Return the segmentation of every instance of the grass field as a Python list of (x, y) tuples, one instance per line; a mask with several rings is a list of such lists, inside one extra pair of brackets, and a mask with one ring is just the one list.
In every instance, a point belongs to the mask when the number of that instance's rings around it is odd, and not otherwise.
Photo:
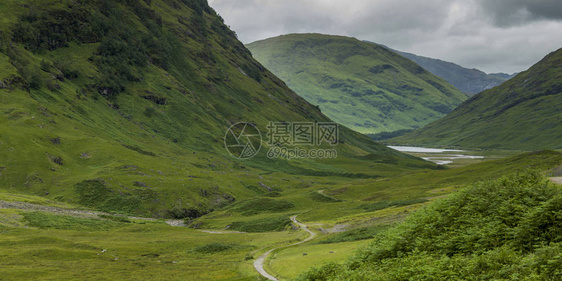
[(283, 280), (290, 280), (295, 278), (312, 267), (319, 267), (328, 263), (336, 262), (336, 263), (345, 261), (354, 254), (356, 250), (370, 243), (370, 240), (361, 240), (363, 241), (336, 243), (327, 246), (323, 244), (308, 244), (296, 246), (291, 248), (285, 249), (273, 254), (270, 260), (270, 266), (268, 267), (274, 275)]
[[(252, 264), (254, 259), (269, 249), (290, 245), (307, 237), (306, 233), (293, 227), (287, 218), (298, 213), (298, 219), (319, 235), (311, 241), (301, 245), (278, 250), (267, 260), (266, 269), (286, 280), (294, 278), (311, 267), (319, 267), (328, 262), (343, 262), (389, 227), (402, 221), (421, 207), (474, 181), (497, 178), (504, 174), (531, 168), (542, 171), (546, 174), (556, 174), (562, 164), (562, 153), (545, 151), (540, 153), (528, 153), (497, 160), (492, 160), (452, 169), (429, 170), (381, 179), (353, 179), (337, 177), (299, 177), (300, 185), (235, 203), (190, 222), (189, 227), (171, 227), (163, 221), (149, 221), (108, 216), (81, 218), (49, 213), (9, 209), (0, 209), (0, 275), (8, 280), (35, 279), (137, 280), (141, 279), (162, 280), (255, 280), (259, 277)], [(1, 192), (0, 200), (33, 203), (68, 208), (75, 206), (35, 196)], [(321, 200), (312, 194), (319, 191), (336, 200)], [(195, 228), (211, 229), (217, 233), (204, 232)], [(256, 208), (270, 204), (279, 208)], [(246, 233), (236, 233), (231, 230), (241, 230)]]
[[(0, 274), (6, 280), (74, 279), (97, 280), (148, 280), (254, 280), (257, 275), (248, 259), (252, 254), (264, 247), (296, 239), (303, 234), (295, 231), (274, 232), (250, 234), (242, 233), (211, 234), (188, 228), (168, 226), (162, 222), (139, 222), (125, 223), (94, 219), (80, 219), (62, 216), (31, 213), (0, 209), (0, 235), (1, 239)], [(28, 227), (22, 227), (22, 220), (27, 222)], [(219, 242), (227, 247), (216, 246)]]

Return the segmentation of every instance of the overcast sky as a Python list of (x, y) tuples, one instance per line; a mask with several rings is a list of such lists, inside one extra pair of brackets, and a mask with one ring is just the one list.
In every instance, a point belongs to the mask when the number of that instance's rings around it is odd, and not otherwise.
[(510, 73), (525, 70), (549, 53), (562, 47), (562, 1), (558, 0), (209, 0), (209, 4), (224, 18), (226, 23), (236, 32), (243, 43), (250, 43), (254, 41), (289, 33), (318, 33), (348, 36), (383, 44), (395, 49), (453, 62), (469, 68), (477, 68), (486, 72), (505, 72)]

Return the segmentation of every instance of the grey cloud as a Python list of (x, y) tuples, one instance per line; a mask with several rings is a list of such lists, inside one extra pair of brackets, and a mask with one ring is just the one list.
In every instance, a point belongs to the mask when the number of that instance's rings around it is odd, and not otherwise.
[(379, 32), (397, 32), (410, 29), (434, 29), (439, 27), (443, 22), (448, 12), (448, 4), (452, 2), (445, 0), (419, 1), (414, 2), (406, 0), (392, 0), (388, 1), (374, 1), (364, 8), (364, 10), (358, 16), (353, 18), (349, 23), (350, 27), (357, 31), (371, 31), (375, 30)]
[(562, 47), (562, 20), (562, 0), (426, 0), (422, 1), (400, 0), (239, 0), (209, 0), (209, 2), (239, 36), (240, 40), (245, 43), (289, 33), (319, 33), (348, 36), (379, 43), (400, 50), (454, 62), (464, 66), (477, 68), (487, 72), (516, 72), (524, 70), (539, 60), (548, 53)]
[(494, 23), (499, 26), (505, 27), (523, 24), (531, 21), (542, 20), (562, 20), (562, 1), (558, 0), (477, 0), (485, 12), (492, 16)]
[[(351, 34), (366, 34), (374, 32), (399, 32), (410, 29), (433, 29), (439, 27), (447, 13), (449, 0), (430, 0), (426, 1), (390, 0), (348, 2), (342, 1), (328, 1), (330, 6), (318, 0), (313, 1), (297, 0), (286, 1), (264, 0), (244, 0), (240, 1), (224, 0), (215, 0), (210, 2), (240, 36), (241, 40), (246, 43), (260, 39), (259, 35), (265, 30), (274, 30), (282, 33), (313, 32), (346, 35)], [(350, 11), (353, 6), (360, 7), (352, 13)]]

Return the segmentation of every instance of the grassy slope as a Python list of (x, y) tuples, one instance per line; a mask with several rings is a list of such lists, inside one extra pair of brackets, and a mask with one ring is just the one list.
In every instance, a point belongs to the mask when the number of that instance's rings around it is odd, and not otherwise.
[(449, 146), (532, 150), (543, 149), (556, 149), (562, 147), (562, 82), (562, 49), (550, 54), (526, 71), (519, 74), (505, 83), (495, 88), (482, 92), (464, 103), (453, 112), (442, 119), (428, 125), (421, 129), (400, 137), (388, 141), (389, 143), (437, 146)]
[[(253, 161), (239, 161), (229, 156), (223, 146), (226, 129), (233, 123), (244, 121), (257, 123), (264, 137), (268, 121), (330, 121), (322, 113), (286, 87), (283, 82), (256, 62), (214, 11), (203, 1), (145, 1), (13, 1), (0, 2), (1, 31), (0, 52), (0, 190), (40, 195), (73, 203), (88, 202), (91, 207), (112, 211), (163, 217), (169, 209), (194, 208), (207, 211), (236, 199), (252, 197), (260, 193), (259, 182), (282, 189), (296, 185), (298, 174), (323, 175), (351, 175), (360, 171), (374, 176), (402, 172), (416, 167), (428, 167), (432, 165), (383, 147), (346, 128), (341, 127), (338, 159), (321, 161), (309, 160), (268, 160), (265, 147)], [(94, 202), (77, 194), (75, 184), (91, 179), (100, 179), (104, 186), (92, 185), (101, 199)], [(62, 39), (56, 36), (62, 29), (69, 34)], [(377, 167), (358, 171), (353, 167)], [(36, 32), (48, 37), (35, 37)], [(286, 174), (270, 174), (279, 171)]]
[(291, 34), (268, 39), (252, 43), (247, 45), (257, 60), (281, 78), (295, 91), (313, 104), (318, 105), (327, 116), (359, 132), (372, 133), (405, 129), (418, 128), (445, 115), (467, 98), (466, 96), (443, 80), (426, 71), (411, 61), (383, 47), (351, 38), (314, 34)]
[(538, 173), (525, 172), (515, 174), (492, 181), (486, 181), (471, 185), (444, 199), (435, 202), (411, 216), (402, 224), (388, 231), (379, 237), (369, 246), (363, 249), (344, 265), (331, 264), (318, 269), (313, 269), (297, 280), (559, 280), (562, 276), (561, 268), (562, 260), (560, 255), (562, 238), (560, 232), (562, 193), (562, 186), (551, 183)]

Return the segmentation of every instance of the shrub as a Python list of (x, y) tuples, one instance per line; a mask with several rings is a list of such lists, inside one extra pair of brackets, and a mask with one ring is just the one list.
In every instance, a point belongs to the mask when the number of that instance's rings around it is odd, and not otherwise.
[(85, 8), (76, 8), (69, 10), (52, 10), (30, 9), (28, 13), (24, 14), (14, 26), (12, 39), (18, 43), (22, 43), (28, 49), (34, 52), (40, 52), (46, 50), (52, 50), (67, 46), (70, 41), (75, 40), (86, 43), (88, 38), (92, 35), (90, 30), (82, 28), (83, 24), (91, 21), (90, 13)]
[(62, 61), (58, 60), (54, 62), (54, 67), (58, 69), (63, 75), (65, 78), (69, 79), (73, 79), (78, 78), (80, 74), (79, 71), (72, 68), (72, 62), (68, 61)]
[(301, 276), (298, 280), (559, 280), (562, 276), (562, 258), (560, 254), (562, 247), (562, 224), (562, 188), (549, 182), (537, 172), (523, 172), (492, 181), (477, 183), (445, 198), (434, 202), (410, 216), (405, 222), (377, 236), (372, 244), (362, 250), (346, 264), (334, 271), (334, 265), (311, 270)]
[(39, 89), (43, 86), (44, 82), (40, 72), (36, 69), (34, 67), (31, 71), (24, 76), (28, 84), (30, 89), (38, 90)]
[(42, 60), (40, 64), (40, 66), (41, 70), (46, 72), (50, 72), (50, 70), (51, 64), (48, 62), (44, 60)]
[(149, 193), (152, 191), (135, 190), (135, 194), (117, 194), (107, 187), (104, 181), (100, 179), (93, 179), (91, 180), (85, 180), (75, 185), (75, 190), (78, 195), (79, 203), (86, 206), (98, 209), (99, 210), (109, 212), (116, 212), (128, 214), (133, 214), (137, 213), (143, 201), (141, 198), (145, 198), (154, 197), (154, 195)]
[(550, 243), (555, 243), (562, 242), (562, 194), (558, 194), (553, 198), (541, 204), (529, 212), (523, 217), (522, 222), (515, 231), (516, 240), (515, 241), (516, 246), (526, 251), (531, 251), (534, 244), (548, 245)]
[(188, 219), (190, 220), (198, 218), (204, 215), (206, 213), (194, 208), (173, 208), (175, 209), (167, 210), (166, 213), (165, 217), (173, 219)]
[(220, 243), (212, 243), (199, 246), (192, 249), (191, 251), (196, 253), (207, 254), (224, 253), (222, 252), (237, 250), (247, 248), (248, 246), (226, 243), (222, 243), (218, 242)]
[[(25, 48), (34, 52), (42, 52), (68, 46), (69, 42), (86, 43), (99, 43), (98, 49), (90, 60), (94, 62), (101, 74), (94, 82), (94, 88), (107, 99), (113, 100), (117, 94), (124, 91), (126, 83), (142, 80), (142, 69), (150, 62), (167, 70), (172, 57), (178, 57), (177, 48), (173, 47), (177, 40), (174, 36), (169, 36), (162, 28), (162, 18), (154, 11), (138, 0), (116, 1), (101, 0), (99, 1), (83, 1), (78, 5), (74, 5), (69, 9), (62, 9), (46, 10), (34, 7), (30, 8), (28, 13), (24, 14), (14, 26), (12, 40), (17, 43), (23, 44)], [(148, 30), (148, 33), (131, 27), (132, 23), (123, 15), (123, 4), (135, 13)], [(79, 77), (79, 72), (63, 62), (55, 62), (55, 67), (59, 69), (67, 79), (73, 79)], [(190, 5), (202, 11), (210, 8), (202, 2), (194, 1), (188, 1)], [(37, 79), (33, 79), (29, 85), (33, 88), (41, 87)], [(44, 71), (49, 72), (48, 64), (44, 63), (40, 66)], [(206, 25), (202, 25), (202, 30), (206, 30)]]
[(112, 195), (111, 189), (107, 188), (104, 181), (100, 179), (94, 179), (92, 180), (85, 180), (75, 185), (75, 190), (78, 194), (80, 203), (86, 206), (99, 206)]
[(155, 109), (151, 107), (147, 107), (143, 112), (143, 114), (147, 117), (151, 118), (155, 113), (156, 111)]

